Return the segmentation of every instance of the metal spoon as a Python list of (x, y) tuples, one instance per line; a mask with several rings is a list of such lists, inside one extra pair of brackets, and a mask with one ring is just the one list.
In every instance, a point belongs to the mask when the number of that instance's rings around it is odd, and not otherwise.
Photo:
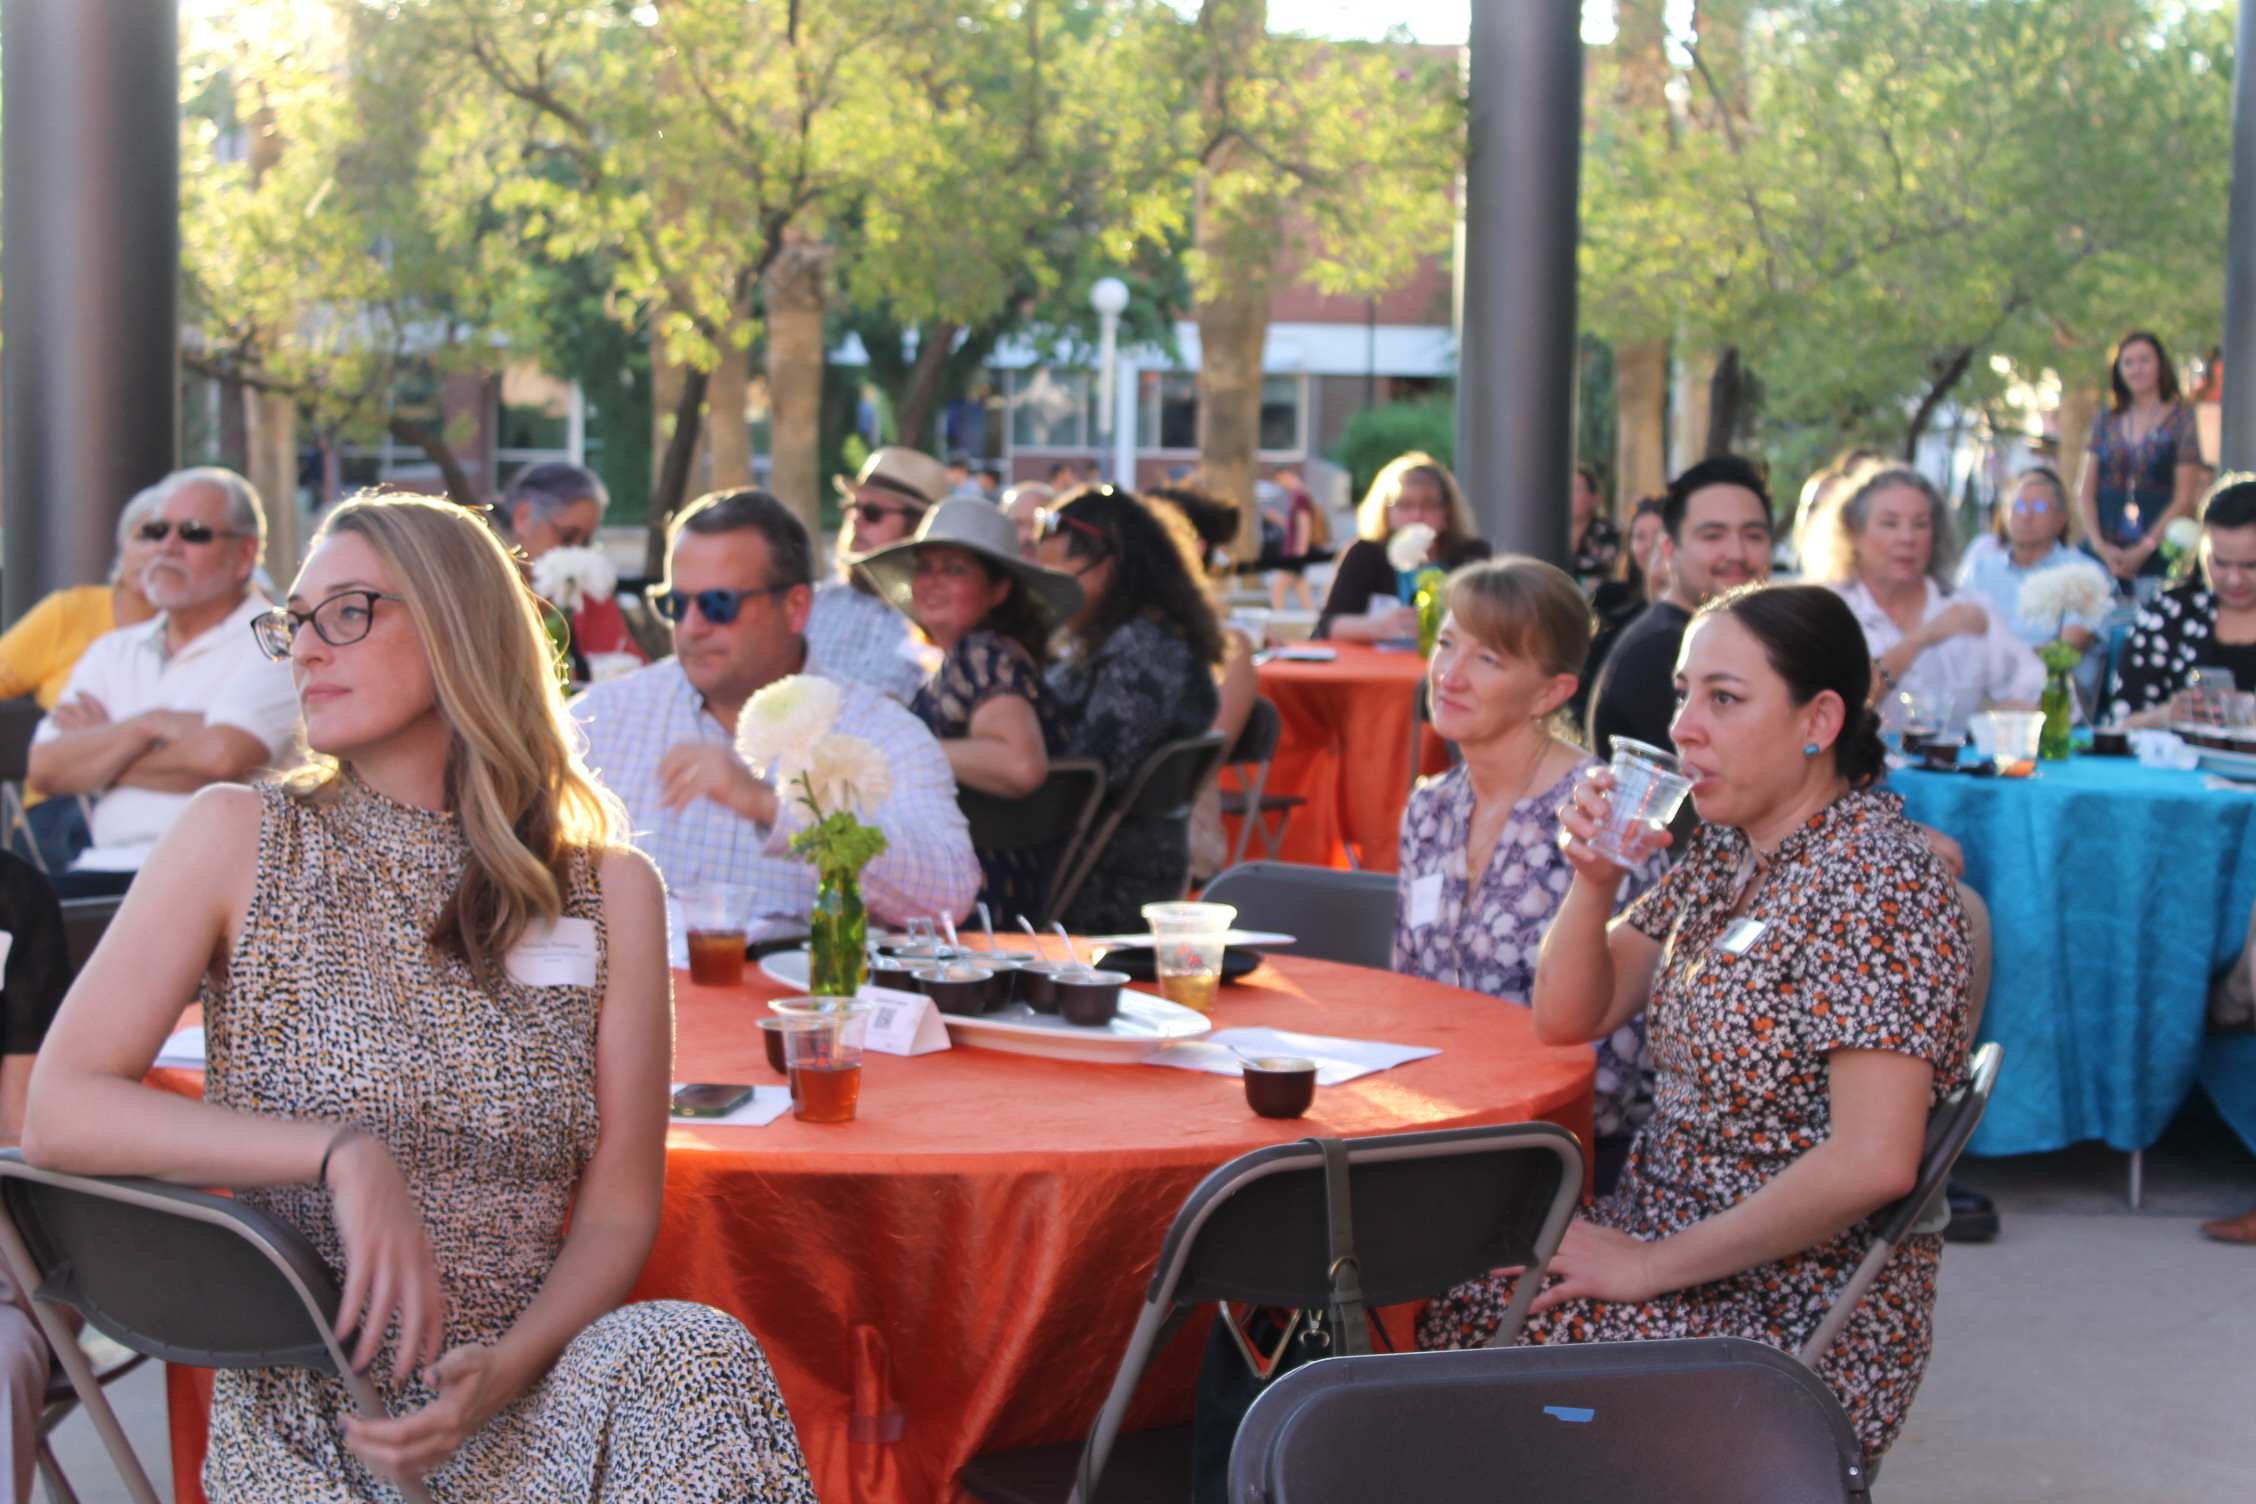
[(992, 926), (989, 906), (983, 901), (975, 905), (987, 941), (990, 954), (999, 951)]
[(960, 954), (961, 950), (953, 916), (944, 914), (939, 917), (945, 932), (951, 959)]
[(1082, 961), (1071, 937), (1061, 922), (1053, 922), (1053, 929), (1065, 945), (1075, 970), (1085, 976), (1093, 969)]

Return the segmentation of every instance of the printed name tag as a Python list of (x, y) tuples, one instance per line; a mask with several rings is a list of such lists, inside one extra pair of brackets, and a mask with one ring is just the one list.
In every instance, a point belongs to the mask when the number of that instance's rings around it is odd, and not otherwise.
[(1767, 922), (1742, 918), (1731, 925), (1717, 944), (1719, 949), (1732, 956), (1743, 955), (1767, 929)]
[(0, 931), (0, 967), (4, 967), (7, 959), (11, 952), (13, 937), (11, 932)]
[(952, 1043), (930, 997), (867, 984), (856, 996), (875, 1004), (865, 1038), (867, 1049), (899, 1056), (915, 1056), (949, 1049)]
[(593, 921), (563, 916), (550, 928), (533, 927), (507, 957), (506, 968), (512, 980), (529, 987), (573, 986), (594, 987), (596, 980), (596, 935)]
[(1421, 929), (1431, 924), (1439, 915), (1444, 879), (1442, 873), (1430, 873), (1414, 879), (1410, 887), (1408, 924), (1414, 929)]

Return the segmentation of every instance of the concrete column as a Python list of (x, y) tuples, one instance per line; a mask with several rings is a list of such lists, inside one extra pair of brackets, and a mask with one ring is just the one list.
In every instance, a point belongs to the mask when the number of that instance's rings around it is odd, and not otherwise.
[(2220, 457), (2224, 470), (2256, 470), (2256, 55), (2256, 4), (2242, 3), (2238, 20), (2234, 93), (2233, 166), (2225, 260), (2224, 347), (2225, 370)]
[(5, 592), (4, 617), (10, 623), (50, 590), (105, 578), (114, 550), (114, 520), (130, 496), (176, 467), (178, 447), (178, 36), (174, 0), (3, 0), (0, 11), (0, 271), (0, 391), (4, 391)]
[(1457, 448), (1458, 471), (1483, 532), (1502, 551), (1525, 553), (1562, 565), (1567, 562), (1576, 380), (1575, 310), (1579, 156), (1584, 64), (1578, 0), (1474, 0), (1471, 13), (1469, 158), (1466, 172)]

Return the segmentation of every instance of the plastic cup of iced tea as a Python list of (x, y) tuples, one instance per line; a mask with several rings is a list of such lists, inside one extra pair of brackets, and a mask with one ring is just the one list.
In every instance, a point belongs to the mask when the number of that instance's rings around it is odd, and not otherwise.
[(691, 979), (695, 985), (715, 987), (736, 986), (743, 980), (747, 946), (746, 914), (750, 904), (750, 890), (742, 885), (722, 883), (696, 883), (683, 887), (680, 896), (686, 930)]
[(1163, 998), (1203, 1013), (1211, 1013), (1219, 986), (1227, 936), (1236, 918), (1236, 908), (1226, 904), (1191, 902), (1163, 902), (1143, 905), (1141, 913), (1153, 931), (1155, 972)]
[(793, 1024), (783, 1032), (795, 1117), (807, 1122), (836, 1123), (853, 1121), (857, 1113), (865, 1035), (872, 1006), (865, 1002), (828, 998), (826, 1007), (784, 1014)]

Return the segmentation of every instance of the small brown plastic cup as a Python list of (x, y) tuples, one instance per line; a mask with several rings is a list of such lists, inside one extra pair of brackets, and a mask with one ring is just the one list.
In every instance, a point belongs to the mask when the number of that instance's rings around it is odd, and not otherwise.
[(1244, 1061), (1242, 1072), (1248, 1104), (1257, 1115), (1277, 1119), (1300, 1118), (1312, 1104), (1318, 1067), (1316, 1060), (1295, 1057), (1262, 1057)]

